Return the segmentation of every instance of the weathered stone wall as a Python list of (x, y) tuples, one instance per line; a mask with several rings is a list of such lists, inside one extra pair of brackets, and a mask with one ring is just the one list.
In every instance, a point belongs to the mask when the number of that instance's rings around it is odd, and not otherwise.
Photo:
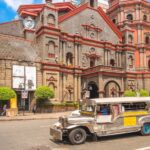
[[(95, 40), (97, 40), (108, 41), (114, 44), (116, 44), (120, 41), (119, 40), (117, 36), (108, 25), (100, 15), (94, 10), (89, 9), (87, 8), (86, 10), (82, 11), (76, 15), (75, 15), (68, 19), (64, 21), (60, 24), (62, 31), (66, 32), (72, 35), (77, 34), (81, 35), (82, 36), (87, 38), (91, 38)], [(97, 33), (93, 31), (91, 32), (86, 31), (82, 25), (89, 25), (100, 28), (102, 30), (100, 34)]]

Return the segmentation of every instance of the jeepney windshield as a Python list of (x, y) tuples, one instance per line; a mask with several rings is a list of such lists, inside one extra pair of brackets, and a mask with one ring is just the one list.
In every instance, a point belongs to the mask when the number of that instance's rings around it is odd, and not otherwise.
[(83, 104), (81, 107), (81, 111), (92, 112), (94, 112), (94, 106), (92, 105)]

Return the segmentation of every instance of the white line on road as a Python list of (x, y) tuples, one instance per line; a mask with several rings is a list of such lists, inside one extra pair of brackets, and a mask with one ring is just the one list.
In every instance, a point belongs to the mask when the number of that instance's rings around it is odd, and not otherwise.
[(143, 147), (145, 148), (135, 149), (138, 150), (150, 150), (150, 147)]

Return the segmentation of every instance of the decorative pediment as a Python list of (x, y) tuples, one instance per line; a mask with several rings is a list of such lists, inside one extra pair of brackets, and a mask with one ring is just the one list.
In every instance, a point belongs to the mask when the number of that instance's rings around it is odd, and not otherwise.
[(88, 30), (92, 30), (97, 32), (101, 32), (103, 30), (99, 28), (92, 25), (83, 24), (82, 27), (83, 25), (84, 29)]
[(97, 54), (94, 48), (91, 48), (89, 52), (84, 53), (85, 56), (89, 58), (100, 59), (102, 57), (98, 54)]
[(53, 82), (55, 81), (56, 83), (57, 79), (52, 76), (48, 79), (46, 80), (48, 81), (52, 81), (50, 82), (54, 81)]
[(70, 92), (73, 92), (73, 86), (69, 85), (67, 87), (66, 85), (66, 89)]

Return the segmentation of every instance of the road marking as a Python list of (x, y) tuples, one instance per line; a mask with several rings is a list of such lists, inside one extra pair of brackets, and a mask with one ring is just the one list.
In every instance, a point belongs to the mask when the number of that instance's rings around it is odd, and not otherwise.
[(143, 147), (145, 148), (135, 149), (138, 150), (150, 150), (150, 147)]

